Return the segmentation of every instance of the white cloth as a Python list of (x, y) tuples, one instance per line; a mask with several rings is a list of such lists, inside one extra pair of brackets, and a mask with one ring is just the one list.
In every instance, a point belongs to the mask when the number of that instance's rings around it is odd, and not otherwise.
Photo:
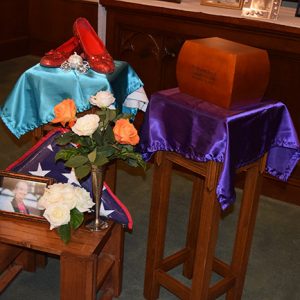
[(145, 112), (149, 101), (147, 96), (143, 87), (140, 88), (129, 95), (128, 95), (123, 104), (123, 106), (130, 108), (136, 108)]

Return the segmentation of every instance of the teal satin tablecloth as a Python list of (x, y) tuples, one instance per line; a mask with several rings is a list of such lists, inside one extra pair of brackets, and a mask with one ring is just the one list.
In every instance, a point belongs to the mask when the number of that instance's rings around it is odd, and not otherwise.
[(143, 84), (135, 72), (128, 63), (120, 61), (115, 61), (116, 69), (112, 74), (107, 75), (96, 72), (90, 69), (86, 74), (81, 74), (74, 70), (66, 72), (58, 68), (47, 68), (43, 67), (38, 64), (24, 72), (20, 77), (3, 105), (0, 109), (0, 117), (12, 133), (18, 138), (22, 135), (34, 129), (51, 121), (54, 117), (53, 107), (67, 97), (75, 100), (78, 112), (85, 111), (91, 107), (88, 99), (99, 91), (111, 91), (116, 99), (117, 107), (124, 112), (134, 113), (138, 110), (133, 107), (127, 108), (123, 106), (125, 99), (131, 94), (143, 86)]

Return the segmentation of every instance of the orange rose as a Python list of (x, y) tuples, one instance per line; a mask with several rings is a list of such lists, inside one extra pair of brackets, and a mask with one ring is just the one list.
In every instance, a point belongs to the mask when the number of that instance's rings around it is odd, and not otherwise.
[(136, 145), (139, 141), (139, 137), (136, 128), (130, 123), (128, 119), (121, 119), (117, 120), (113, 129), (114, 134), (116, 141), (120, 143), (121, 144), (125, 144)]
[(69, 122), (69, 126), (72, 127), (74, 124), (76, 120), (76, 106), (73, 99), (65, 99), (54, 107), (55, 118), (50, 122), (55, 123), (61, 123), (64, 127), (65, 125), (65, 124)]

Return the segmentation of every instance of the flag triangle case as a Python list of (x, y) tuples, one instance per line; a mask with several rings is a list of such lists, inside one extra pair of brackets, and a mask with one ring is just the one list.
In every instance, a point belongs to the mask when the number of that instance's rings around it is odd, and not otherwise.
[[(86, 177), (83, 181), (78, 182), (73, 171), (69, 168), (65, 167), (63, 161), (59, 161), (55, 162), (55, 155), (61, 148), (55, 143), (55, 138), (62, 133), (65, 129), (54, 129), (45, 136), (22, 156), (8, 167), (6, 170), (20, 173), (53, 178), (58, 182), (67, 183), (71, 183), (78, 186), (81, 186), (92, 194), (92, 189), (91, 176)], [(102, 197), (102, 202), (100, 211), (100, 215), (112, 220), (123, 225), (129, 229), (132, 229), (133, 222), (130, 213), (126, 207), (115, 194), (111, 190), (104, 182)]]

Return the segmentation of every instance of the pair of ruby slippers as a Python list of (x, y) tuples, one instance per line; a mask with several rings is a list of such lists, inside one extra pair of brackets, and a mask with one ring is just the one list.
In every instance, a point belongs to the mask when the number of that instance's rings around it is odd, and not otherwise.
[(88, 21), (84, 18), (77, 18), (73, 25), (73, 30), (74, 36), (54, 50), (51, 50), (41, 59), (40, 64), (46, 67), (60, 67), (62, 63), (68, 59), (75, 52), (82, 53), (83, 58), (87, 60), (90, 66), (94, 71), (102, 73), (110, 73), (114, 71), (115, 66), (112, 58), (106, 49), (103, 43)]

